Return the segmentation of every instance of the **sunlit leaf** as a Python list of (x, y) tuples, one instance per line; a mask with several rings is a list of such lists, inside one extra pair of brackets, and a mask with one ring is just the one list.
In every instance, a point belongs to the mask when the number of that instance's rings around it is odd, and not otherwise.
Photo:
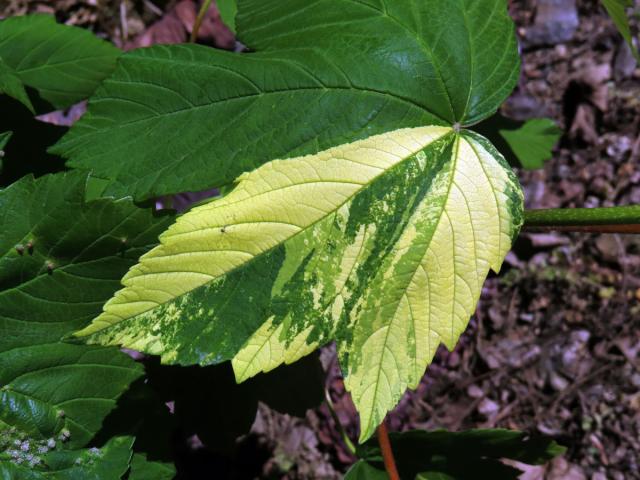
[(146, 255), (123, 279), (125, 288), (106, 304), (104, 313), (78, 335), (93, 343), (120, 345), (158, 355), (167, 363), (211, 365), (231, 358), (238, 381), (298, 359), (329, 341), (336, 340), (346, 384), (361, 415), (362, 439), (368, 438), (389, 409), (393, 408), (407, 387), (416, 387), (440, 342), (452, 349), (475, 308), (481, 285), (490, 268), (497, 271), (522, 221), (522, 195), (516, 179), (500, 155), (484, 138), (470, 132), (458, 133), (444, 126), (400, 130), (340, 146), (312, 156), (273, 161), (239, 179), (238, 187), (224, 197), (189, 211), (161, 237), (161, 245)]

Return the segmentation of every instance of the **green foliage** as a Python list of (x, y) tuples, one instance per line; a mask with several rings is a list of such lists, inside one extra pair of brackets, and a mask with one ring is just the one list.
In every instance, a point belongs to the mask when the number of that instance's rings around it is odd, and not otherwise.
[[(56, 24), (52, 17), (37, 15), (0, 21), (0, 149), (8, 151), (0, 186), (0, 236), (0, 478), (170, 479), (175, 472), (157, 447), (177, 425), (217, 451), (225, 451), (251, 426), (259, 400), (287, 413), (302, 414), (322, 397), (322, 380), (315, 355), (286, 368), (328, 342), (335, 341), (347, 387), (361, 415), (361, 441), (366, 440), (407, 389), (417, 385), (440, 343), (452, 349), (474, 310), (487, 272), (498, 269), (523, 221), (522, 191), (513, 173), (490, 141), (469, 129), (492, 115), (515, 86), (519, 71), (517, 44), (505, 0), (320, 0), (218, 0), (219, 12), (251, 52), (239, 55), (194, 45), (157, 46), (124, 54), (83, 30)], [(530, 463), (544, 462), (560, 451), (553, 442), (508, 431), (474, 431), (465, 433), (411, 432), (391, 438), (404, 478), (513, 478), (514, 470), (497, 460), (503, 457)], [(545, 120), (535, 120), (518, 129), (498, 129), (509, 152), (526, 166), (541, 165), (558, 134)], [(32, 112), (68, 106), (91, 95), (88, 112), (50, 152), (64, 156), (75, 171), (32, 177), (61, 169), (42, 152), (62, 130), (36, 123)], [(207, 190), (221, 186), (226, 195), (191, 209), (169, 227), (172, 217), (155, 215), (133, 203), (185, 191)], [(376, 446), (368, 442), (347, 478), (385, 478)], [(164, 363), (206, 367), (143, 366), (112, 346), (123, 346), (161, 356)], [(69, 343), (72, 333), (97, 346)], [(164, 404), (171, 400), (175, 411), (170, 416)], [(236, 386), (235, 382), (276, 369)]]
[(514, 87), (520, 70), (513, 22), (508, 18), (506, 0), (428, 0), (419, 2), (326, 0), (322, 2), (266, 0), (240, 0), (237, 18), (238, 38), (255, 52), (240, 55), (193, 45), (158, 46), (123, 54), (115, 73), (104, 82), (90, 101), (89, 111), (51, 151), (69, 158), (69, 167), (89, 169), (97, 176), (109, 180), (108, 194), (131, 194), (139, 200), (186, 191), (197, 191), (232, 183), (238, 175), (273, 159), (311, 153), (398, 128), (431, 125), (473, 124), (492, 114)]
[(235, 18), (237, 14), (238, 9), (236, 0), (216, 0), (216, 5), (219, 11), (222, 20), (235, 34), (236, 30), (236, 23)]
[(130, 199), (100, 199), (89, 202), (84, 202), (86, 174), (74, 172), (46, 176), (36, 180), (31, 177), (25, 177), (0, 192), (0, 224), (4, 226), (0, 232), (0, 351), (41, 343), (53, 342), (83, 326), (101, 311), (102, 306), (118, 287), (120, 278), (136, 262), (139, 257), (157, 242), (157, 236), (171, 222), (169, 217), (155, 217), (148, 211), (136, 207)]
[(0, 161), (4, 156), (4, 148), (10, 139), (12, 135), (12, 132), (2, 132), (4, 133), (0, 133), (0, 152), (2, 152), (0, 155)]
[(14, 70), (7, 66), (3, 59), (0, 56), (0, 94), (5, 94), (17, 100), (29, 109), (34, 114), (35, 110), (30, 100), (23, 84), (19, 77), (16, 74)]
[[(46, 176), (36, 180), (28, 176), (0, 191), (0, 296), (0, 427), (2, 434), (34, 446), (44, 447), (49, 442), (56, 443), (56, 452), (84, 447), (100, 429), (103, 420), (114, 407), (118, 398), (131, 382), (142, 375), (142, 367), (117, 349), (90, 347), (60, 343), (59, 339), (83, 325), (100, 311), (102, 304), (117, 288), (119, 278), (139, 256), (153, 245), (158, 234), (168, 223), (166, 218), (155, 218), (147, 211), (135, 207), (130, 200), (99, 199), (88, 203), (84, 201), (86, 175), (75, 172)], [(23, 476), (30, 472), (16, 466), (15, 459), (4, 459), (1, 463), (12, 475)], [(108, 478), (100, 473), (89, 473), (103, 463), (100, 459), (88, 470), (81, 466), (70, 470), (82, 472), (84, 478)], [(49, 455), (46, 463), (72, 458)], [(122, 467), (128, 469), (128, 455)], [(113, 472), (109, 478), (121, 478)], [(51, 466), (43, 478), (52, 473)]]
[[(133, 439), (126, 437), (114, 437), (104, 447), (79, 450), (60, 450), (55, 447), (45, 453), (26, 453), (19, 449), (11, 449), (7, 456), (13, 457), (13, 461), (0, 461), (0, 478), (9, 480), (119, 480), (125, 477), (129, 469)], [(131, 476), (127, 478), (145, 478)]]
[[(90, 96), (103, 79), (112, 72), (120, 51), (109, 43), (99, 39), (86, 30), (57, 24), (52, 16), (44, 15), (31, 15), (22, 17), (13, 17), (0, 21), (0, 92), (4, 91), (29, 107), (31, 103), (24, 93), (24, 86), (31, 87), (46, 101), (56, 108), (64, 108)], [(8, 68), (12, 75), (13, 92), (4, 90), (2, 80)], [(21, 92), (17, 92), (16, 80), (22, 83)]]
[(545, 161), (551, 158), (553, 148), (562, 134), (562, 130), (551, 120), (542, 118), (543, 119), (533, 119), (528, 121), (518, 129), (514, 130), (500, 130), (500, 133), (505, 139), (519, 160), (523, 168), (530, 170), (542, 168)]
[(631, 49), (636, 60), (640, 63), (640, 54), (637, 47), (633, 44), (633, 39), (626, 11), (627, 8), (633, 7), (633, 0), (602, 0), (602, 2), (613, 21), (624, 39)]
[(563, 131), (551, 120), (546, 118), (531, 119), (525, 122), (519, 122), (505, 117), (497, 113), (477, 126), (476, 130), (487, 137), (505, 157), (510, 165), (521, 167), (528, 170), (543, 168), (544, 162), (552, 157), (552, 150), (560, 138)]
[(175, 474), (175, 468), (170, 464), (159, 462), (148, 461), (145, 455), (137, 453), (135, 453), (132, 458), (130, 471), (127, 477), (127, 480), (170, 480), (174, 478)]
[[(475, 480), (479, 478), (489, 478), (497, 480), (516, 480), (522, 472), (502, 462), (503, 458), (527, 464), (534, 465), (542, 464), (563, 453), (565, 449), (549, 438), (513, 431), (498, 429), (486, 429), (455, 433), (444, 431), (412, 431), (390, 435), (392, 448), (402, 479), (439, 480)], [(368, 442), (359, 448), (358, 455), (363, 459), (351, 469), (344, 480), (374, 480), (387, 478), (385, 473), (380, 469), (382, 460), (379, 447), (375, 442)]]

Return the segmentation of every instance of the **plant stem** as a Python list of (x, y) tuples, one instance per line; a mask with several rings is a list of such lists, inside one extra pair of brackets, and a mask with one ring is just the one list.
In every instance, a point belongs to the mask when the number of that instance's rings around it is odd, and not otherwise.
[(531, 231), (555, 231), (578, 232), (611, 233), (617, 233), (640, 234), (640, 204), (631, 206), (596, 208), (569, 208), (530, 210), (525, 212), (525, 221), (523, 229)]
[(329, 390), (325, 387), (325, 397), (327, 406), (336, 426), (340, 432), (343, 441), (345, 445), (349, 451), (352, 455), (356, 456), (356, 448), (344, 429), (343, 425), (341, 423), (335, 410), (334, 405), (330, 396)]
[(190, 37), (190, 42), (195, 43), (197, 39), (199, 30), (203, 20), (211, 4), (211, 0), (204, 0), (197, 15)]
[(395, 460), (391, 446), (387, 429), (384, 421), (377, 427), (377, 434), (384, 462), (385, 468), (390, 480), (401, 480), (396, 466)]

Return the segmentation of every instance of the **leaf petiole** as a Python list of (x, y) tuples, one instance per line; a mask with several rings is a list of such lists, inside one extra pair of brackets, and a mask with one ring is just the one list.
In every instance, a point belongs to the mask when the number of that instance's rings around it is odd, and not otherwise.
[(356, 448), (355, 446), (346, 432), (341, 422), (340, 421), (331, 398), (329, 390), (325, 387), (325, 397), (327, 406), (330, 413), (341, 435), (343, 441), (348, 450), (352, 455), (356, 456)]
[(397, 468), (388, 433), (384, 419), (377, 429), (377, 434), (385, 467), (390, 480), (400, 480), (400, 477)]
[(525, 211), (524, 231), (553, 231), (607, 233), (640, 234), (640, 205), (596, 208), (573, 208), (541, 209)]

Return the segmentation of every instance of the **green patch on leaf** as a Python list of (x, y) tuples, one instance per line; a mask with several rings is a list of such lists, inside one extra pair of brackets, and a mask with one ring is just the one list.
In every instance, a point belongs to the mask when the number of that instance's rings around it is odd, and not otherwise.
[[(2, 64), (8, 67), (22, 84), (36, 90), (42, 98), (56, 108), (65, 108), (91, 95), (102, 80), (113, 71), (120, 51), (108, 42), (100, 39), (85, 29), (57, 24), (54, 17), (47, 15), (30, 15), (0, 20), (0, 91), (2, 91)], [(29, 106), (29, 98), (21, 98), (6, 92)]]
[(522, 222), (522, 193), (514, 174), (487, 140), (470, 132), (457, 133), (443, 126), (398, 130), (334, 148), (315, 155), (273, 161), (239, 178), (237, 187), (226, 196), (191, 210), (161, 236), (161, 245), (144, 256), (123, 279), (124, 289), (106, 304), (103, 314), (79, 334), (92, 344), (119, 345), (162, 356), (164, 363), (209, 365), (231, 359), (238, 381), (296, 360), (335, 339), (346, 384), (362, 417), (361, 439), (366, 439), (407, 389), (416, 387), (441, 342), (452, 349), (474, 310), (483, 281), (490, 269), (497, 272)]
[(90, 101), (88, 112), (51, 151), (69, 159), (67, 166), (91, 170), (95, 176), (109, 180), (107, 194), (132, 194), (137, 201), (184, 191), (199, 191), (230, 184), (237, 176), (275, 158), (291, 158), (400, 128), (433, 125), (473, 124), (492, 114), (516, 85), (520, 65), (513, 22), (508, 16), (506, 0), (426, 0), (422, 1), (290, 0), (239, 0), (237, 26), (239, 40), (254, 51), (241, 55), (193, 45), (156, 46), (123, 54), (113, 75), (107, 78)]

